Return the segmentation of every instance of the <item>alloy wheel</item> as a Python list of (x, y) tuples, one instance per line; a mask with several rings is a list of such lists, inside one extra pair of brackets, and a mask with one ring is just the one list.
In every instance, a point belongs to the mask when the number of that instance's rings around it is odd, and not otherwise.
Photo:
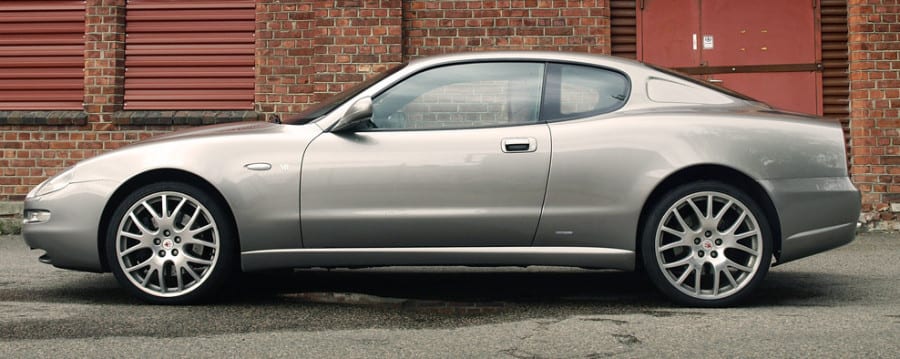
[(747, 286), (758, 272), (763, 254), (763, 235), (756, 217), (743, 202), (730, 195), (715, 191), (704, 191), (690, 194), (679, 199), (665, 212), (656, 230), (654, 246), (657, 264), (670, 285), (688, 296), (704, 300), (716, 300), (731, 296)]
[(115, 241), (116, 256), (120, 267), (129, 281), (142, 291), (153, 296), (172, 297), (184, 295), (201, 286), (209, 277), (215, 268), (220, 251), (219, 230), (215, 220), (208, 209), (199, 201), (192, 197), (183, 193), (168, 191), (149, 194), (136, 202), (126, 211), (119, 224)]

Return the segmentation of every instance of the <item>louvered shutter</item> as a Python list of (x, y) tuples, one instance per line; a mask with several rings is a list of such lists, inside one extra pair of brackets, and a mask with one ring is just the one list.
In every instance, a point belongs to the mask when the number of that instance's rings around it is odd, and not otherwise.
[(0, 4), (0, 110), (79, 110), (83, 108), (84, 88), (84, 57), (85, 7), (83, 1), (5, 1)]
[(255, 4), (252, 0), (191, 1), (131, 0), (127, 2), (126, 29), (126, 60), (124, 105), (125, 110), (246, 110), (253, 109), (254, 94)]
[(637, 59), (637, 43), (636, 32), (637, 28), (636, 17), (636, 1), (632, 0), (629, 1), (615, 0), (610, 1), (611, 17), (611, 55), (632, 59)]

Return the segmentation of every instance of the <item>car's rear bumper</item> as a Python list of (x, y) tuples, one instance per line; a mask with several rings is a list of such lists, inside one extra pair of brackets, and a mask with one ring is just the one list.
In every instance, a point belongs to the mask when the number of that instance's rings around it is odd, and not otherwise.
[[(40, 197), (25, 199), (25, 220), (22, 231), (26, 244), (33, 249), (42, 249), (45, 253), (39, 260), (61, 268), (98, 272), (103, 271), (98, 240), (98, 228), (108, 195), (108, 188), (116, 188), (103, 180), (90, 182), (73, 183), (61, 190)], [(49, 218), (45, 221), (29, 221), (29, 214), (36, 211), (49, 213)]]
[(788, 179), (760, 181), (769, 193), (776, 209), (781, 223), (781, 248), (778, 254), (778, 264), (801, 258), (849, 243), (855, 238), (855, 233), (860, 210), (860, 193), (847, 177), (829, 177), (823, 178)]

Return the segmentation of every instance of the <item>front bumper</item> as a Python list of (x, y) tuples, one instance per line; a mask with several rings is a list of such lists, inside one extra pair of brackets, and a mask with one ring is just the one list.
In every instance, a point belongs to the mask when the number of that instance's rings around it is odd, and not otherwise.
[[(26, 244), (33, 249), (45, 250), (45, 255), (41, 256), (40, 261), (61, 268), (97, 272), (104, 271), (100, 255), (99, 226), (104, 208), (116, 184), (109, 181), (90, 181), (73, 183), (62, 190), (38, 197), (25, 199), (25, 216), (26, 220), (23, 224), (22, 233)], [(32, 215), (40, 212), (39, 216)]]
[(861, 205), (859, 192), (847, 177), (828, 177), (822, 178), (789, 179), (760, 181), (769, 194), (776, 209), (781, 223), (781, 234), (782, 242), (777, 264), (781, 264), (850, 243), (854, 238)]

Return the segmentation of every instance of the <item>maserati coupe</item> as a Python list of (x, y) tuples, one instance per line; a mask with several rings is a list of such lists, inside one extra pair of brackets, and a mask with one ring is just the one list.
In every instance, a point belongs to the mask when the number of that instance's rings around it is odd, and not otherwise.
[(81, 162), (36, 186), (26, 197), (23, 234), (28, 246), (44, 251), (38, 260), (60, 268), (112, 273), (124, 289), (149, 303), (188, 304), (209, 299), (241, 271), (320, 267), (431, 266), (563, 266), (645, 272), (658, 291), (678, 304), (703, 307), (731, 306), (751, 296), (771, 267), (846, 244), (854, 238), (861, 196), (848, 177), (845, 143), (840, 125), (836, 121), (781, 111), (747, 97), (673, 72), (630, 60), (584, 54), (540, 52), (483, 52), (430, 57), (399, 65), (303, 111), (275, 120), (224, 124), (185, 130), (146, 140)]

